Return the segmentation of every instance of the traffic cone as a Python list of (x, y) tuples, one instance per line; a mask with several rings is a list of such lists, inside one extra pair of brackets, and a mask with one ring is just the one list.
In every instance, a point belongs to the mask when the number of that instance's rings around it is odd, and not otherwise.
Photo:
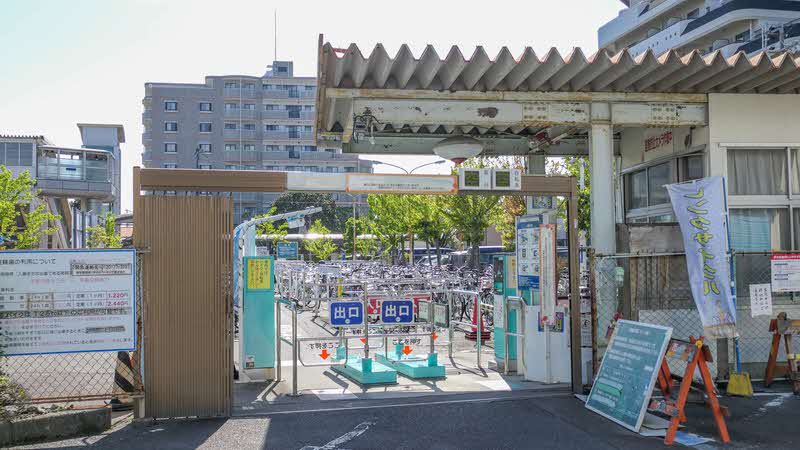
[(133, 401), (132, 397), (136, 391), (136, 384), (135, 371), (132, 364), (129, 353), (124, 351), (117, 352), (117, 360), (114, 379), (114, 386), (112, 392), (113, 396), (110, 402), (113, 411), (123, 411), (133, 409)]
[[(470, 331), (466, 332), (465, 335), (466, 339), (475, 341), (477, 339), (478, 317), (478, 312), (476, 308), (473, 308), (473, 313), (472, 322), (473, 326)], [(481, 336), (481, 340), (482, 342), (490, 339), (491, 332), (485, 329), (484, 324), (484, 320), (483, 316), (480, 324)]]

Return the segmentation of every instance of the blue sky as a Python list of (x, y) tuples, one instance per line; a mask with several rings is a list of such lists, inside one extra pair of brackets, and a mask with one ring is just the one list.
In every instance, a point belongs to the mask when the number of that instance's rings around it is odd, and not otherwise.
[[(315, 76), (318, 33), (338, 47), (345, 47), (355, 41), (366, 55), (378, 41), (392, 54), (404, 42), (419, 56), (426, 44), (432, 44), (443, 57), (452, 45), (459, 45), (466, 57), (480, 44), (493, 56), (504, 45), (517, 55), (528, 45), (541, 54), (554, 46), (564, 53), (581, 46), (587, 55), (597, 50), (597, 28), (617, 15), (624, 6), (619, 0), (504, 1), (440, 0), (392, 2), (337, 1), (171, 0), (0, 0), (0, 107), (0, 133), (42, 134), (57, 145), (80, 145), (77, 122), (123, 123), (128, 141), (123, 146), (123, 209), (131, 208), (130, 167), (141, 164), (142, 102), (145, 81), (202, 83), (205, 74), (262, 74), (273, 59), (273, 12), (278, 11), (278, 60), (294, 60), (296, 75)], [(392, 157), (385, 160), (409, 168), (435, 159), (424, 157)], [(387, 166), (378, 166), (378, 172), (398, 171)], [(429, 167), (430, 171), (447, 170), (443, 165)]]

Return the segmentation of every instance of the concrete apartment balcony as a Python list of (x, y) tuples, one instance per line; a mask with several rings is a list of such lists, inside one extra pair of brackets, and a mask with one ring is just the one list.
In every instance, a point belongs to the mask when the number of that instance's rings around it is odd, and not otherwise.
[(265, 131), (263, 137), (264, 140), (276, 140), (280, 141), (284, 140), (303, 141), (309, 141), (313, 140), (314, 136), (312, 132), (286, 131)]
[(678, 47), (686, 42), (686, 39), (681, 36), (688, 25), (693, 19), (685, 19), (673, 23), (664, 29), (641, 41), (634, 46), (630, 47), (629, 51), (633, 56), (637, 56), (643, 53), (651, 48), (654, 54), (659, 55), (672, 48)]
[(256, 151), (232, 150), (234, 151), (224, 151), (223, 157), (225, 162), (241, 162), (245, 163), (254, 162), (260, 162), (262, 159), (262, 152)]
[(277, 90), (263, 90), (263, 98), (268, 99), (272, 98), (275, 99), (314, 99), (316, 96), (316, 89), (310, 91), (302, 90), (286, 90), (281, 89)]
[(300, 160), (316, 160), (339, 161), (358, 161), (358, 154), (337, 154), (326, 151), (302, 151), (300, 154)]
[(237, 99), (240, 98), (251, 99), (256, 98), (256, 91), (253, 89), (231, 88), (225, 88), (223, 93), (225, 98)]
[(265, 151), (262, 155), (262, 160), (266, 161), (267, 160), (281, 160), (290, 159), (292, 152), (286, 151)]
[(648, 23), (659, 18), (666, 13), (691, 0), (654, 0), (650, 2), (643, 2), (633, 7), (622, 10), (617, 18), (610, 21), (599, 28), (598, 35), (599, 46), (603, 48), (620, 38), (638, 29)]
[(254, 120), (259, 118), (259, 111), (255, 110), (247, 109), (225, 109), (223, 116), (227, 119), (249, 119)]
[(238, 139), (252, 140), (256, 139), (257, 130), (251, 130), (235, 129), (237, 130), (223, 129), (223, 138), (227, 139), (239, 140)]
[(289, 120), (310, 121), (314, 120), (315, 115), (313, 111), (298, 111), (276, 110), (264, 110), (261, 117), (264, 120), (268, 119), (273, 120)]
[(289, 98), (289, 92), (284, 90), (263, 90), (263, 98), (268, 99), (285, 99)]

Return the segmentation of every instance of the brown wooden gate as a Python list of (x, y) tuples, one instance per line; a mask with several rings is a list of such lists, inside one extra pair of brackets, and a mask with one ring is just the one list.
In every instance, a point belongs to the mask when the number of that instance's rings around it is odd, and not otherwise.
[(232, 308), (230, 300), (233, 218), (231, 197), (210, 196), (174, 196), (140, 195), (134, 192), (135, 221), (134, 242), (136, 247), (145, 251), (143, 261), (144, 322), (143, 333), (145, 402), (143, 410), (138, 410), (139, 416), (155, 418), (230, 416), (232, 400)]

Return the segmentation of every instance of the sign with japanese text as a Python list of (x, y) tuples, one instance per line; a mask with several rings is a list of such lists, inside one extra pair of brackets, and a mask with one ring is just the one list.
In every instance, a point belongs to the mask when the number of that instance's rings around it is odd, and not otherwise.
[(539, 229), (540, 237), (539, 241), (540, 271), (540, 294), (542, 309), (542, 319), (548, 323), (553, 324), (555, 309), (557, 298), (556, 255), (556, 226), (552, 224), (542, 224)]
[(396, 300), (383, 300), (381, 303), (381, 322), (385, 324), (397, 324), (414, 323), (414, 303), (412, 299), (398, 299)]
[(359, 326), (364, 324), (364, 318), (363, 303), (358, 301), (335, 301), (330, 303), (330, 322), (332, 326), (338, 327)]
[(348, 173), (346, 191), (353, 193), (389, 193), (412, 194), (455, 194), (458, 190), (458, 177), (447, 175), (418, 175), (396, 174), (376, 174)]
[(645, 153), (667, 148), (672, 149), (673, 139), (673, 131), (666, 129), (655, 129), (649, 128), (645, 130), (644, 141), (644, 151)]
[(772, 291), (777, 292), (796, 292), (800, 291), (800, 254), (773, 254), (771, 257), (771, 281)]
[(267, 257), (246, 257), (247, 271), (246, 277), (247, 279), (247, 290), (267, 290), (272, 289), (271, 258)]
[(772, 298), (771, 291), (772, 293), (771, 285), (767, 283), (768, 284), (753, 284), (749, 285), (750, 297), (751, 313), (752, 317), (763, 316), (761, 315), (772, 316), (773, 311)]
[(278, 259), (285, 259), (294, 260), (298, 258), (298, 242), (277, 242), (277, 255)]
[(516, 218), (516, 246), (518, 287), (539, 289), (539, 246), (538, 242), (539, 236), (539, 226), (541, 223), (541, 216), (535, 215), (530, 215), (526, 216), (521, 216)]
[(704, 335), (709, 339), (736, 337), (736, 312), (731, 285), (730, 267), (728, 259), (727, 212), (726, 213), (724, 181), (722, 177), (710, 177), (685, 183), (666, 185), (683, 237), (687, 266), (694, 300), (704, 328)]
[(40, 251), (0, 251), (0, 344), (6, 356), (36, 354), (134, 350), (136, 334), (135, 250), (44, 250)]
[(672, 334), (672, 328), (624, 320), (618, 320), (606, 351), (604, 355), (596, 378), (586, 402), (587, 408), (637, 433), (643, 420), (653, 390), (660, 366)]

